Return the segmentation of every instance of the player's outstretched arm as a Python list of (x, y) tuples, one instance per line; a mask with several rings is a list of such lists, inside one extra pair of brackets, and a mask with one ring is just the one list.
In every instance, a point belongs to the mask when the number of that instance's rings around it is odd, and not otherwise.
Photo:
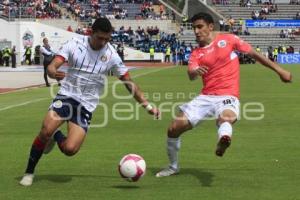
[(149, 114), (153, 115), (158, 119), (160, 116), (160, 111), (156, 108), (150, 105), (146, 98), (144, 97), (143, 93), (140, 89), (137, 84), (134, 83), (130, 77), (129, 73), (128, 73), (125, 75), (120, 77), (120, 79), (124, 84), (126, 88), (129, 92), (129, 93), (133, 95), (134, 99), (140, 104), (147, 110)]
[(65, 73), (61, 71), (56, 70), (64, 64), (64, 60), (59, 57), (55, 57), (52, 62), (51, 62), (47, 68), (47, 73), (49, 76), (49, 77), (54, 79), (61, 80), (65, 77)]
[(263, 65), (271, 69), (277, 73), (280, 77), (282, 81), (287, 83), (292, 81), (292, 76), (290, 72), (286, 70), (281, 67), (276, 63), (270, 60), (261, 54), (252, 49), (248, 54), (250, 56), (255, 59)]

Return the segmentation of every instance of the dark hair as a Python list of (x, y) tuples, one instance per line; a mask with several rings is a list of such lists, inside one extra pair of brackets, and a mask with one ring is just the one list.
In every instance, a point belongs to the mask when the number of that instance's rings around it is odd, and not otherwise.
[(112, 32), (113, 28), (110, 22), (107, 18), (97, 18), (93, 24), (92, 27), (93, 32), (101, 31), (107, 33)]
[(198, 20), (202, 20), (206, 22), (208, 24), (214, 24), (214, 22), (213, 18), (210, 14), (206, 13), (203, 13), (201, 12), (196, 14), (191, 18), (190, 22), (191, 20), (192, 23)]

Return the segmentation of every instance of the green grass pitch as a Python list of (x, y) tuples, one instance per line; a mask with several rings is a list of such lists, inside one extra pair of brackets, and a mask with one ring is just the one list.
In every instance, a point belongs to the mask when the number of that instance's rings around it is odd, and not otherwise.
[[(92, 124), (100, 124), (108, 120), (106, 126), (90, 128), (88, 135), (79, 153), (73, 157), (67, 157), (60, 153), (57, 147), (49, 155), (43, 156), (36, 170), (36, 176), (33, 185), (28, 188), (17, 185), (25, 169), (31, 143), (40, 128), (42, 119), (46, 112), (51, 101), (51, 97), (48, 88), (31, 89), (24, 91), (0, 95), (0, 200), (33, 199), (51, 200), (114, 199), (133, 199), (154, 200), (173, 199), (231, 200), (235, 199), (252, 200), (293, 200), (300, 199), (299, 189), (300, 185), (300, 93), (300, 70), (299, 65), (283, 66), (293, 72), (294, 79), (292, 84), (285, 84), (281, 82), (278, 76), (269, 70), (257, 65), (242, 65), (241, 70), (241, 119), (234, 127), (234, 135), (232, 144), (223, 158), (219, 158), (214, 155), (216, 140), (216, 129), (214, 121), (207, 121), (183, 136), (180, 157), (181, 174), (175, 176), (158, 179), (153, 175), (160, 169), (166, 166), (167, 160), (165, 149), (166, 130), (172, 118), (172, 113), (168, 112), (174, 103), (190, 101), (189, 93), (198, 93), (201, 87), (201, 81), (190, 82), (187, 77), (185, 66), (166, 69), (144, 69), (132, 71), (132, 76), (153, 103), (160, 105), (165, 102), (161, 120), (155, 120), (142, 109), (136, 110), (132, 113), (112, 113), (112, 107), (118, 102), (135, 104), (133, 99), (117, 99), (112, 96), (113, 88), (120, 96), (128, 93), (122, 85), (114, 87), (112, 83), (116, 78), (110, 78), (107, 97), (101, 101), (108, 107), (108, 119), (103, 116), (104, 108), (100, 106), (94, 114)], [(117, 170), (118, 163), (122, 156), (128, 153), (136, 153), (141, 155), (145, 158), (147, 165), (147, 173), (138, 183), (130, 183), (121, 179)], [(260, 102), (264, 107), (264, 113), (248, 113), (246, 109), (257, 109), (257, 107), (244, 107), (254, 102)], [(264, 119), (255, 121), (246, 119), (246, 117), (257, 117), (262, 114)], [(129, 120), (114, 120), (113, 116), (133, 118)], [(123, 108), (128, 110), (128, 105)]]

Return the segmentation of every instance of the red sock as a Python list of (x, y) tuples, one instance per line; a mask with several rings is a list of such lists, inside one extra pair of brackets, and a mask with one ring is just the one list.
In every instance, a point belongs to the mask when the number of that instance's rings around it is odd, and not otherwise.
[(65, 141), (61, 141), (63, 142), (58, 143), (58, 146), (61, 152), (64, 153), (65, 145)]
[(34, 147), (38, 150), (44, 150), (45, 146), (46, 146), (46, 143), (44, 143), (40, 140), (39, 136), (37, 136), (34, 141), (33, 144)]

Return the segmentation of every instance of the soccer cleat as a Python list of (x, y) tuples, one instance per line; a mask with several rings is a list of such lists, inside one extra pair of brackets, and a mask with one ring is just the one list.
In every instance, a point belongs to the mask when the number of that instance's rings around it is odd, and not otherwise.
[(56, 130), (49, 140), (46, 145), (44, 149), (43, 153), (46, 154), (50, 153), (54, 147), (56, 142), (54, 139), (54, 136), (57, 131)]
[(156, 174), (156, 177), (165, 177), (178, 174), (179, 173), (179, 169), (175, 169), (171, 167), (167, 167), (169, 168), (166, 168), (162, 170)]
[(217, 154), (215, 155), (222, 157), (224, 154), (226, 150), (230, 145), (231, 144), (231, 140), (230, 136), (225, 135), (221, 137), (217, 145), (217, 148), (215, 153)]
[(23, 178), (22, 179), (19, 183), (21, 184), (19, 185), (27, 186), (31, 186), (34, 178), (34, 174), (24, 174)]

